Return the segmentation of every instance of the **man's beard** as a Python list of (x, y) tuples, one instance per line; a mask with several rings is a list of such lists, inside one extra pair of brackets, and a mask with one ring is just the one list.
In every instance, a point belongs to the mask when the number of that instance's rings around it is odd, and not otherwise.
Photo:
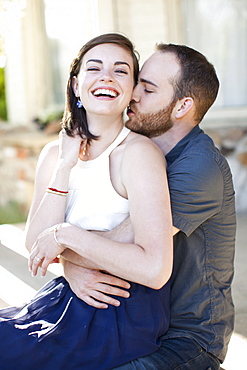
[[(146, 136), (150, 138), (162, 135), (164, 133), (170, 129), (173, 125), (171, 118), (171, 114), (173, 109), (175, 105), (175, 102), (171, 102), (166, 108), (162, 109), (155, 113), (147, 113), (143, 114), (135, 109), (135, 115), (130, 117), (126, 123), (126, 127), (133, 131)], [(134, 107), (134, 102), (133, 105)]]

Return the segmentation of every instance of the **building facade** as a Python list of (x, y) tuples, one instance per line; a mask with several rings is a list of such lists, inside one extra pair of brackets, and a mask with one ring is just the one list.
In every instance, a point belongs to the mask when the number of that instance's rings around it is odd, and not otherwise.
[[(36, 134), (33, 122), (37, 117), (44, 121), (49, 117), (62, 113), (64, 106), (64, 95), (70, 63), (84, 43), (96, 35), (109, 32), (119, 32), (125, 34), (132, 40), (140, 54), (140, 66), (152, 52), (157, 42), (185, 44), (202, 52), (215, 67), (220, 81), (220, 89), (218, 97), (214, 105), (206, 115), (201, 126), (210, 134), (221, 151), (226, 155), (231, 167), (236, 192), (237, 210), (247, 212), (247, 24), (247, 0), (60, 0), (0, 0), (0, 35), (3, 41), (0, 51), (5, 57), (5, 77), (8, 120), (3, 129), (0, 124), (0, 177), (6, 180), (0, 184), (0, 208), (13, 199), (23, 206), (25, 214), (29, 208), (32, 196), (35, 168), (40, 149), (54, 137)], [(6, 127), (13, 130), (6, 135)]]
[(153, 52), (155, 43), (160, 42), (185, 44), (203, 52), (215, 66), (221, 83), (220, 93), (214, 107), (206, 117), (214, 125), (246, 125), (247, 104), (247, 0), (91, 0), (2, 0), (1, 19), (2, 26), (0, 32), (4, 32), (4, 51), (7, 57), (5, 71), (8, 118), (10, 124), (19, 124), (28, 125), (32, 119), (52, 109), (63, 109), (65, 85), (70, 62), (84, 43), (91, 38), (101, 33), (112, 32), (121, 32), (128, 36), (134, 43), (141, 56), (140, 64)]

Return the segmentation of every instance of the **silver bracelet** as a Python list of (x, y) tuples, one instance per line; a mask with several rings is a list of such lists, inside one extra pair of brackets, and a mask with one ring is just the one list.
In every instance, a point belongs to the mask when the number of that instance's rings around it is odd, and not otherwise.
[(53, 233), (54, 239), (57, 244), (60, 248), (65, 248), (58, 242), (57, 238), (57, 235), (56, 234), (61, 225), (62, 224), (59, 224), (55, 226)]

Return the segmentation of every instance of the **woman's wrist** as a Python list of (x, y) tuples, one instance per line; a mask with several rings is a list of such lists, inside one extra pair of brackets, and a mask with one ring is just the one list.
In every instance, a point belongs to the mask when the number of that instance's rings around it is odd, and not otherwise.
[(67, 248), (74, 250), (73, 246), (73, 242), (71, 239), (71, 235), (74, 235), (76, 230), (76, 226), (66, 222), (64, 222), (55, 226), (56, 230), (56, 236), (58, 243)]
[(57, 194), (63, 195), (67, 195), (70, 174), (72, 167), (71, 167), (66, 163), (62, 160), (58, 160), (55, 168), (53, 174), (52, 178), (47, 188), (48, 192), (54, 192)]
[(58, 158), (56, 165), (56, 171), (69, 172), (69, 174), (72, 168), (73, 168), (76, 163), (73, 163), (66, 158)]
[(64, 222), (57, 225), (55, 225), (54, 230), (54, 238), (57, 244), (60, 245), (67, 246), (67, 245), (65, 237), (66, 234), (64, 232), (64, 225), (66, 225), (68, 224)]
[[(56, 234), (57, 239), (60, 244), (80, 255), (83, 256), (83, 249), (84, 243), (82, 242), (83, 238), (82, 232), (88, 232), (84, 230), (80, 228), (80, 229), (76, 226), (66, 222), (62, 222), (64, 223), (61, 223)], [(77, 236), (79, 231), (80, 233), (80, 237)]]
[(63, 246), (58, 239), (58, 235), (57, 235), (60, 228), (62, 224), (59, 224), (55, 226), (53, 230), (53, 236), (56, 243), (60, 248), (64, 248), (64, 244)]

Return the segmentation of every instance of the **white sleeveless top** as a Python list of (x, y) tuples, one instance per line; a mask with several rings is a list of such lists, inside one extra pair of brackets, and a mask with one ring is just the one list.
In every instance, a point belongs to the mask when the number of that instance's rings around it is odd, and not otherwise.
[(67, 196), (67, 201), (65, 217), (65, 221), (88, 230), (100, 230), (104, 231), (111, 230), (122, 222), (129, 214), (129, 207), (128, 200), (119, 195), (115, 190), (112, 184), (110, 176), (110, 165), (109, 157), (112, 151), (126, 138), (130, 130), (123, 126), (123, 129), (114, 141), (101, 155), (94, 159), (85, 162), (79, 159), (76, 165), (72, 168), (69, 181), (69, 193)]

